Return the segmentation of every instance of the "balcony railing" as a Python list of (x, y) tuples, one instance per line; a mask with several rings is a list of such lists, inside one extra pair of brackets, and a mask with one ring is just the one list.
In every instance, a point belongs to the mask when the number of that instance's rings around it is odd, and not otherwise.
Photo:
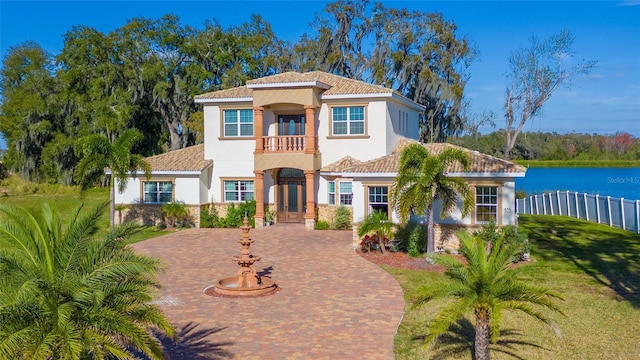
[(271, 136), (263, 137), (263, 150), (266, 154), (266, 152), (303, 152), (306, 147), (305, 135), (291, 135), (289, 136)]

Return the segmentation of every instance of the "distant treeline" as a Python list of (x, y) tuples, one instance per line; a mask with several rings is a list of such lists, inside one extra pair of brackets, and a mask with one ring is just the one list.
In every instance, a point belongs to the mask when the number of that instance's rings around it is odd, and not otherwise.
[[(610, 135), (575, 133), (561, 134), (554, 132), (524, 132), (520, 136), (516, 145), (511, 152), (513, 160), (569, 160), (578, 161), (601, 160), (619, 160), (636, 161), (640, 159), (640, 139), (626, 132), (621, 132)], [(480, 135), (474, 136), (470, 135), (449, 139), (452, 143), (477, 151), (502, 158), (506, 133), (500, 130), (486, 135)]]

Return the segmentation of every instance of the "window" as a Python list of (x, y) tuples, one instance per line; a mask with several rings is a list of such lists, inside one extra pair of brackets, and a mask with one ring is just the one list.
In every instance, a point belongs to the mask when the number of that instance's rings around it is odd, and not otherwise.
[(332, 135), (365, 135), (365, 113), (364, 106), (356, 106), (352, 107), (332, 107)]
[(388, 186), (372, 186), (368, 188), (368, 194), (369, 212), (370, 214), (376, 211), (381, 211), (387, 214), (389, 213), (388, 208)]
[(352, 205), (352, 200), (353, 196), (352, 189), (352, 182), (346, 182), (342, 181), (344, 182), (339, 182), (339, 191), (340, 205)]
[(173, 197), (173, 183), (170, 181), (153, 181), (149, 182), (143, 182), (143, 203), (167, 203), (172, 201)]
[(252, 200), (254, 199), (254, 181), (231, 180), (233, 181), (224, 181), (224, 202), (242, 202)]
[(329, 181), (328, 184), (328, 204), (331, 205), (335, 205), (335, 181)]
[(475, 211), (476, 223), (480, 224), (487, 223), (492, 221), (497, 222), (498, 187), (494, 186), (475, 186), (476, 200)]
[(241, 110), (224, 110), (224, 137), (253, 137), (253, 109), (243, 109)]

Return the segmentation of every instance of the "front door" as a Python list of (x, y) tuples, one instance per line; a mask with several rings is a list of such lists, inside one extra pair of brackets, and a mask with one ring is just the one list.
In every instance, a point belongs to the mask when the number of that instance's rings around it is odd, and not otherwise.
[(278, 118), (278, 136), (301, 135), (305, 135), (305, 119), (304, 115), (279, 115)]
[(297, 169), (281, 169), (278, 179), (278, 189), (277, 193), (278, 201), (278, 222), (304, 222), (304, 216), (306, 209), (306, 183), (302, 171)]

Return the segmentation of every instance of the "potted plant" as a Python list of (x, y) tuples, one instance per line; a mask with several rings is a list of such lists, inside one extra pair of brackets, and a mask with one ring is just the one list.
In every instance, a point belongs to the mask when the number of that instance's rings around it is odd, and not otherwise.
[(268, 226), (273, 225), (277, 215), (276, 211), (272, 210), (270, 210), (265, 213), (265, 218), (266, 226)]
[(522, 260), (527, 261), (531, 260), (530, 259), (530, 244), (528, 240), (528, 238), (525, 238), (523, 242), (522, 255)]

